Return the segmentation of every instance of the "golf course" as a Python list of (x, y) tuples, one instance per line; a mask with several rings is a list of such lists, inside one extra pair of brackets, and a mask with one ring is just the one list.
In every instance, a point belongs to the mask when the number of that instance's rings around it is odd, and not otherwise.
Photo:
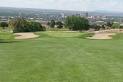
[[(34, 33), (39, 36), (35, 38), (25, 39), (14, 39), (16, 36), (12, 33), (0, 33), (0, 82), (123, 82), (123, 34), (121, 33), (115, 34), (117, 35), (112, 36), (112, 39), (102, 40), (98, 40), (86, 39), (87, 34), (83, 32), (51, 32), (45, 31), (47, 32), (38, 32)], [(3, 38), (6, 40), (1, 40), (1, 38)]]

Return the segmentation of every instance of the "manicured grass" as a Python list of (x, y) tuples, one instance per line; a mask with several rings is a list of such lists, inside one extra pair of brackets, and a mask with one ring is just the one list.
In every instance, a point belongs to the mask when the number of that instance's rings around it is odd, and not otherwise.
[[(62, 33), (62, 35), (56, 32), (52, 33), (47, 32), (43, 32), (41, 33), (37, 33), (41, 35), (40, 38), (32, 39), (28, 40), (24, 40), (12, 43), (0, 43), (0, 82), (123, 82), (123, 38), (120, 39), (108, 40), (92, 40), (84, 39), (77, 36), (79, 36), (85, 34), (83, 33)], [(62, 36), (58, 37), (60, 35)], [(123, 37), (123, 33), (122, 36)]]
[(6, 42), (10, 42), (13, 41), (14, 37), (15, 36), (11, 33), (7, 32), (0, 32), (0, 44), (2, 41), (2, 43)]
[(54, 32), (56, 31), (52, 32), (47, 32), (49, 31), (45, 32), (42, 32), (36, 33), (40, 35), (40, 37), (44, 37), (47, 38), (45, 37), (54, 38), (73, 38), (82, 36), (87, 33), (75, 32), (70, 31), (72, 32), (64, 32), (58, 31)]
[(118, 33), (117, 35), (113, 36), (114, 39), (119, 40), (123, 39), (123, 33)]
[(53, 31), (55, 32), (50, 32), (46, 31), (48, 32), (40, 32), (36, 33), (36, 34), (40, 35), (40, 38), (45, 37), (46, 38), (50, 37), (48, 38), (82, 38), (86, 39), (84, 38), (93, 36), (93, 33), (89, 33), (83, 32), (84, 33), (80, 32), (71, 32), (73, 31), (69, 32), (70, 31), (66, 32), (56, 31), (57, 32)]

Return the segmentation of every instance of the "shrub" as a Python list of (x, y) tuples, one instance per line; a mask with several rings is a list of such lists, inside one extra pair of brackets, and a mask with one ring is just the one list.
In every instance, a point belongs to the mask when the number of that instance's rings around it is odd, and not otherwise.
[(8, 27), (8, 23), (6, 22), (1, 22), (0, 25), (1, 28), (2, 26), (4, 30), (5, 27)]
[(61, 29), (62, 27), (63, 29), (63, 23), (61, 21), (57, 21), (59, 22), (56, 22), (57, 28)]
[(113, 23), (112, 27), (113, 29), (118, 28), (120, 28), (120, 24), (118, 23)]
[(114, 23), (110, 21), (109, 23), (108, 21), (106, 25), (109, 27), (111, 27), (113, 24)]
[(94, 24), (92, 25), (90, 25), (89, 28), (94, 29), (96, 31), (100, 30), (102, 27), (98, 25)]
[(41, 23), (35, 22), (28, 22), (28, 26), (26, 27), (29, 27), (25, 30), (28, 32), (32, 32), (41, 31), (45, 31), (46, 30), (45, 27), (40, 24)]
[(49, 23), (49, 26), (52, 28), (56, 27), (55, 26), (55, 20), (51, 20)]
[(40, 23), (36, 22), (33, 22), (27, 21), (23, 18), (17, 18), (17, 19), (12, 21), (10, 24), (13, 28), (13, 32), (32, 32), (41, 31), (45, 31), (46, 30), (45, 27), (43, 27)]

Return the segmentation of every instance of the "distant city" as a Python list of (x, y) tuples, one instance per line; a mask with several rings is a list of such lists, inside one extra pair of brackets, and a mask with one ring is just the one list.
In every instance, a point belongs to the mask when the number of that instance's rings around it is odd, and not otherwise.
[(0, 7), (0, 22), (9, 22), (10, 19), (13, 19), (18, 17), (22, 17), (28, 20), (33, 21), (39, 22), (43, 24), (44, 25), (48, 23), (48, 21), (53, 20), (57, 21), (61, 21), (64, 22), (64, 19), (68, 16), (73, 16), (71, 15), (84, 17), (88, 18), (90, 24), (106, 24), (106, 23), (111, 21), (114, 22), (120, 23), (120, 25), (123, 25), (123, 13), (117, 13), (101, 11), (94, 12), (82, 11), (75, 11), (59, 10), (53, 10), (43, 9), (39, 9), (23, 8), (18, 8), (4, 7)]

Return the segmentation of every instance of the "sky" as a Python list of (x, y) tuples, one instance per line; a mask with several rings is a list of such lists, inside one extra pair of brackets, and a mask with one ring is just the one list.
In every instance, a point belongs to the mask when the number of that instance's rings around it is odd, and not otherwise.
[(22, 8), (37, 8), (46, 9), (50, 9), (65, 10), (70, 10), (85, 11), (95, 11), (99, 10), (112, 11), (119, 12), (123, 12), (123, 0), (0, 0), (0, 7), (15, 7), (19, 8), (17, 7)]

